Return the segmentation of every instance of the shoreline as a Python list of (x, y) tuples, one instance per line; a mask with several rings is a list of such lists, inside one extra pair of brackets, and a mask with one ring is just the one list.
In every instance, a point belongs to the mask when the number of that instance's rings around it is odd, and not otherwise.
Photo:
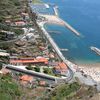
[(90, 64), (77, 64), (82, 67), (86, 67), (90, 68), (93, 67), (94, 68), (99, 67), (100, 69), (100, 63), (94, 63)]
[[(74, 75), (75, 72), (76, 74), (76, 76), (80, 79), (81, 82), (81, 79), (79, 78), (84, 78), (85, 80), (82, 82), (89, 85), (89, 83), (87, 83), (87, 79), (84, 75), (83, 76), (81, 71), (85, 72), (83, 73), (92, 77), (91, 81), (90, 84), (91, 86), (91, 82), (92, 82), (92, 86), (93, 85), (98, 82), (100, 82), (100, 78), (99, 80), (98, 77), (95, 73), (96, 73), (100, 73), (96, 71), (98, 71), (98, 69), (95, 70), (95, 72), (94, 72), (94, 68), (92, 66), (92, 70), (93, 72), (92, 74), (90, 68), (82, 66), (82, 65), (75, 64), (75, 63), (70, 61), (67, 59), (65, 59), (64, 55), (63, 55), (59, 49), (59, 48), (52, 38), (49, 34), (44, 27), (45, 24), (48, 24), (48, 22), (53, 24), (58, 24), (57, 23), (59, 24), (59, 22), (62, 26), (63, 25), (65, 25), (63, 21), (61, 20), (59, 21), (59, 20), (58, 16), (57, 18), (54, 19), (56, 19), (56, 23), (55, 22), (55, 20), (49, 16), (47, 15), (43, 16), (45, 15), (40, 14), (39, 13), (40, 17), (44, 17), (46, 19), (41, 21), (43, 22), (38, 22), (38, 20), (36, 20), (36, 23), (38, 27), (44, 35), (51, 45), (57, 54), (58, 54), (59, 58), (61, 58), (62, 61), (67, 65), (70, 72), (70, 76), (69, 74), (67, 78), (69, 79), (66, 79), (67, 81), (72, 79)], [(81, 73), (81, 77), (79, 75), (77, 76), (77, 70), (80, 75)], [(54, 17), (53, 15), (52, 17)], [(63, 22), (61, 23), (60, 23), (60, 22)], [(94, 80), (93, 82), (92, 80)]]
[(84, 72), (85, 74), (91, 76), (93, 79), (94, 80), (98, 83), (100, 83), (100, 63), (96, 63), (98, 64), (91, 64), (93, 65), (88, 64), (84, 64), (79, 66), (80, 71)]

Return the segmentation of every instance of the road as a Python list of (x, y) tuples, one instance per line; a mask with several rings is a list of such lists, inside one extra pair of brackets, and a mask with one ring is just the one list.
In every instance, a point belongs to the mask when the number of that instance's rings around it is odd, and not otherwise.
[(23, 34), (23, 35), (18, 36), (18, 38), (12, 40), (0, 42), (0, 44), (11, 43), (13, 43), (19, 40), (24, 36), (27, 34)]
[[(49, 34), (44, 28), (44, 26), (43, 28), (44, 23), (38, 23), (37, 21), (37, 23), (41, 29), (43, 34), (47, 39), (55, 51), (59, 57), (69, 68), (70, 69), (74, 69), (69, 67), (71, 66), (68, 65), (72, 64), (70, 61), (66, 60), (62, 53), (61, 53), (60, 49), (57, 45)], [(69, 76), (70, 80), (73, 76), (73, 74), (72, 70), (68, 70), (70, 71), (69, 75), (70, 74)]]
[(0, 44), (11, 43), (13, 43), (21, 39), (25, 36), (26, 36), (26, 35), (29, 31), (28, 29), (27, 32), (23, 33), (25, 34), (20, 35), (15, 39), (7, 41), (0, 42)]
[(47, 74), (42, 73), (33, 71), (32, 70), (28, 70), (23, 68), (21, 68), (21, 66), (8, 65), (4, 65), (5, 68), (19, 72), (21, 72), (35, 77), (40, 78), (47, 80), (52, 81), (56, 83), (66, 81), (66, 77), (63, 78), (49, 75)]

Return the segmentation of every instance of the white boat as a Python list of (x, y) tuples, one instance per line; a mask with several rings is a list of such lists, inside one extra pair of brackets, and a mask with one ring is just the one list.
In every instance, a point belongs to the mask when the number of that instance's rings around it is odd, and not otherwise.
[(100, 49), (96, 47), (92, 46), (91, 45), (90, 49), (95, 52), (100, 56)]

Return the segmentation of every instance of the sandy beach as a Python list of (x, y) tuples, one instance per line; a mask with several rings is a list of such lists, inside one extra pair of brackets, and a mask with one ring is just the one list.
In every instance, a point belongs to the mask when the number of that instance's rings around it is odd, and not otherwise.
[(81, 70), (86, 74), (91, 76), (95, 81), (100, 82), (100, 63), (97, 63), (93, 64), (85, 64), (79, 65), (79, 69)]

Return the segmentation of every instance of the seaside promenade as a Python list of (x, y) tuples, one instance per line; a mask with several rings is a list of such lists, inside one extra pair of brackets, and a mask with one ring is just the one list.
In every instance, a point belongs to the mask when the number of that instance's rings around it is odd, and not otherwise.
[(58, 55), (61, 60), (69, 67), (70, 70), (71, 68), (70, 72), (70, 76), (72, 79), (73, 73), (74, 72), (76, 71), (76, 65), (71, 62), (65, 58), (60, 50), (60, 49), (57, 45), (49, 34), (44, 28), (44, 26), (45, 22), (38, 23), (37, 21), (37, 23), (41, 29), (44, 35), (50, 43), (55, 51)]

